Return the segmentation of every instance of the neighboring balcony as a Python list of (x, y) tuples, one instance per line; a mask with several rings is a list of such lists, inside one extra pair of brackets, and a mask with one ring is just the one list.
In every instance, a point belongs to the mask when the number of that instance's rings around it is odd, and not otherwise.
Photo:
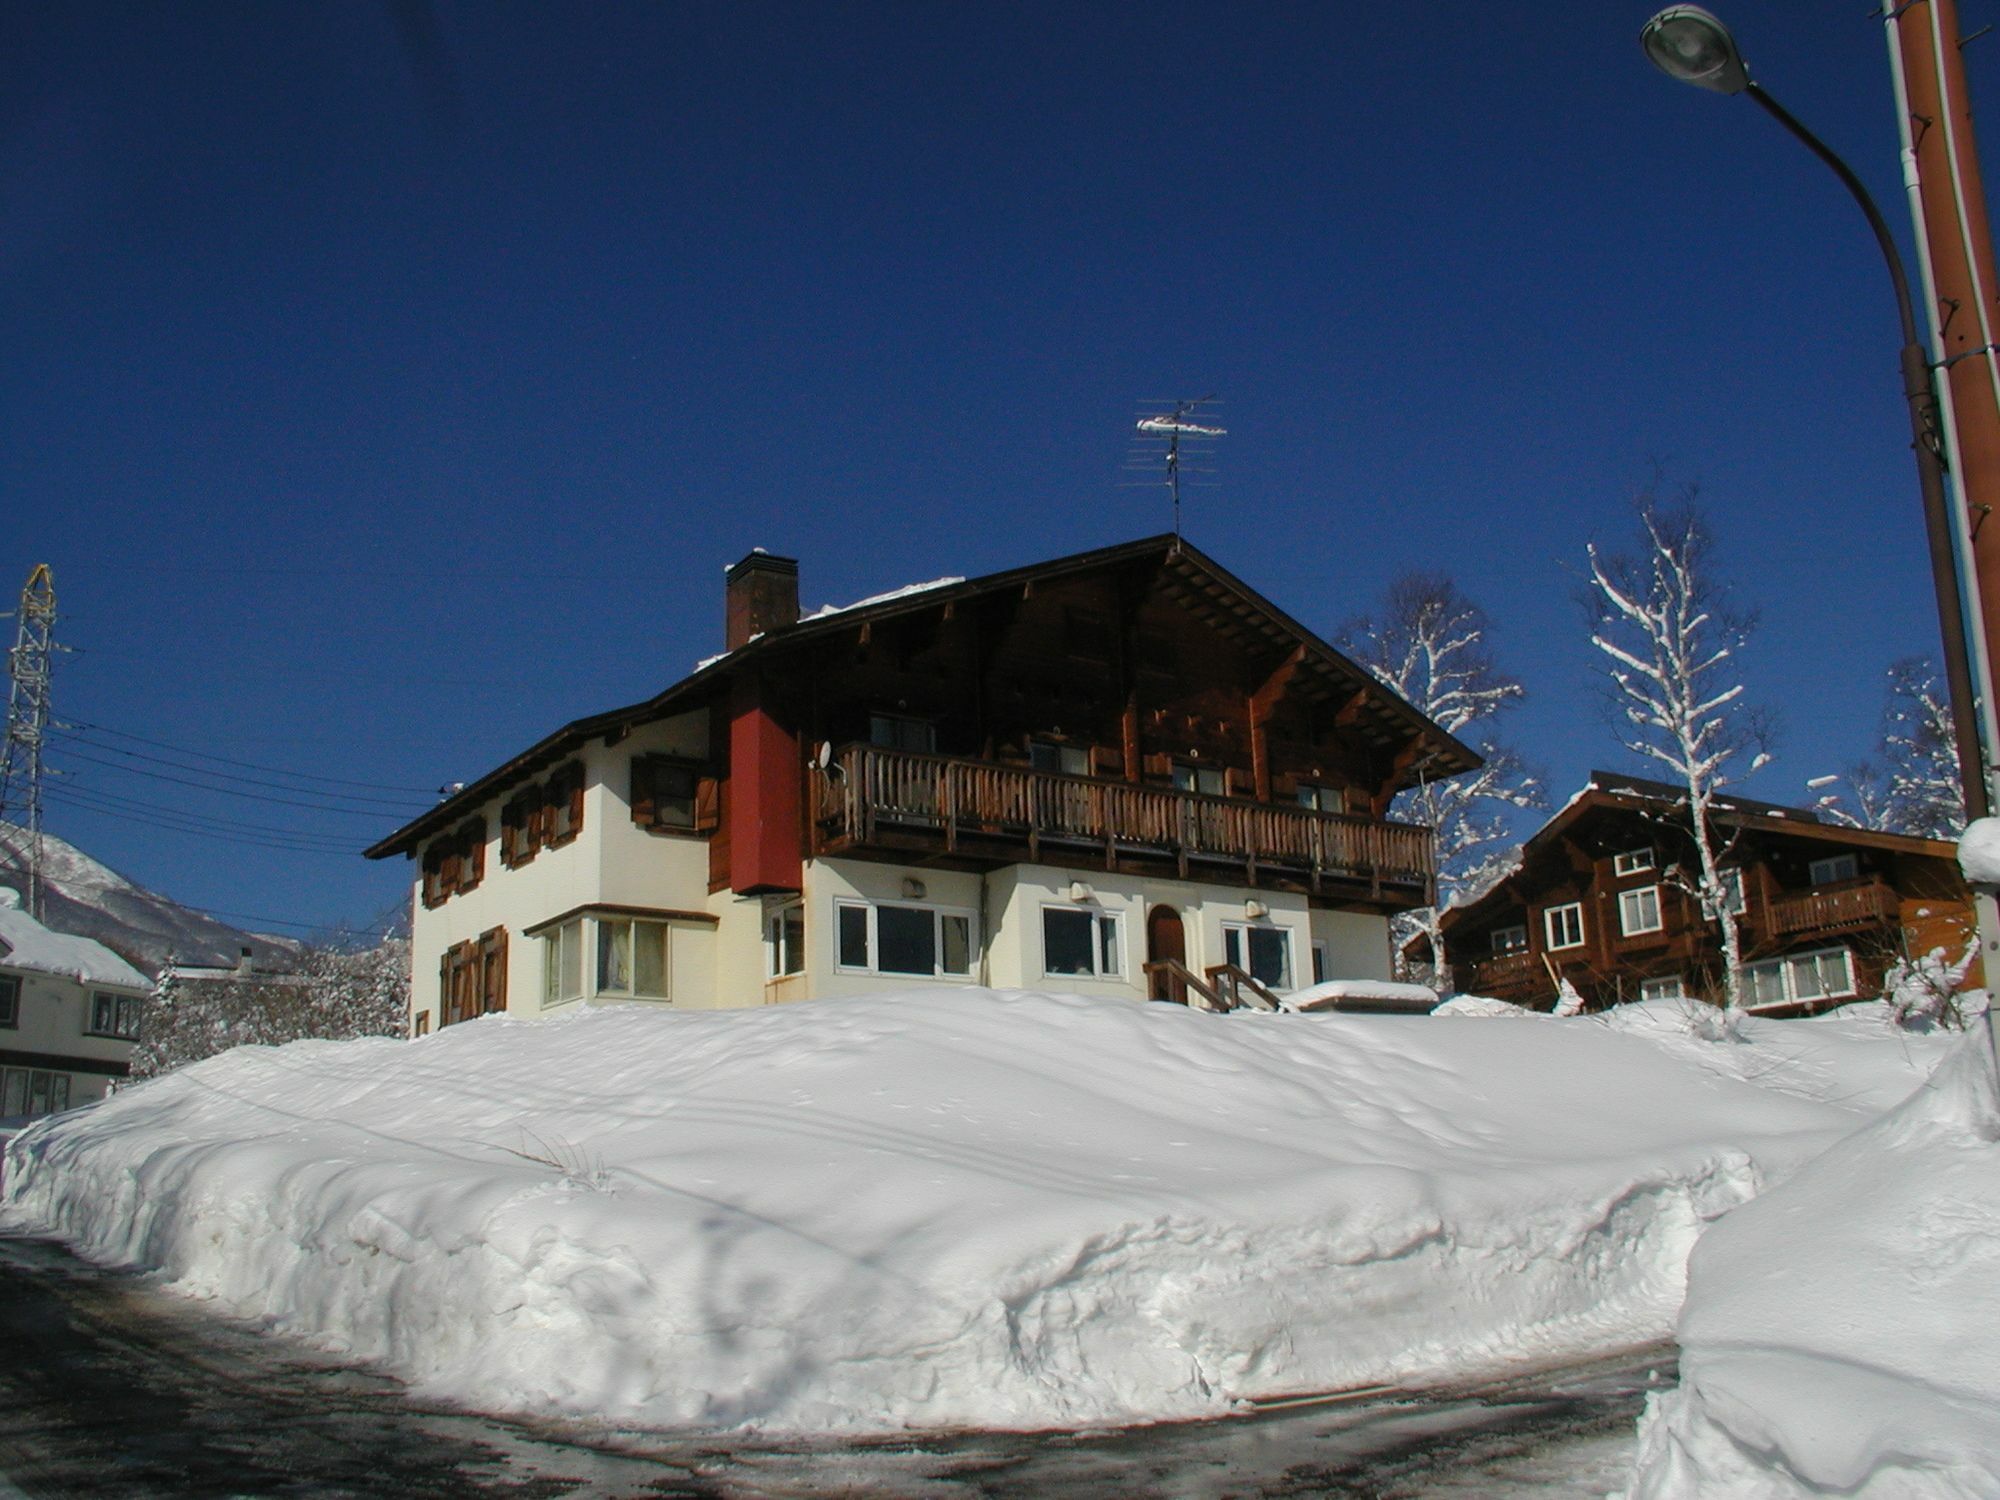
[(1806, 933), (1847, 931), (1892, 924), (1900, 921), (1900, 898), (1894, 889), (1880, 880), (1775, 897), (1769, 902), (1767, 930), (1774, 938)]
[(1429, 828), (1085, 776), (1063, 775), (969, 760), (850, 745), (824, 771), (810, 772), (814, 853), (904, 852), (988, 866), (1022, 861), (1103, 866), (1171, 865), (1181, 878), (1242, 879), (1247, 884), (1360, 895), (1408, 906), (1428, 904), (1435, 886)]
[[(1455, 966), (1470, 983), (1461, 981), (1458, 987), (1465, 992), (1499, 998), (1509, 998), (1516, 992), (1535, 988), (1537, 981), (1546, 979), (1542, 965), (1528, 952), (1498, 956)], [(1545, 981), (1542, 988), (1552, 988)]]

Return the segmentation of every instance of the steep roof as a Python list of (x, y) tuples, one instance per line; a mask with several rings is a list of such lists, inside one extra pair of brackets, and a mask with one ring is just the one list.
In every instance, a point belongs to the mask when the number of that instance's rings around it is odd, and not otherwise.
[[(1588, 783), (1524, 843), (1513, 870), (1477, 900), (1446, 910), (1441, 919), (1446, 926), (1457, 926), (1505, 899), (1514, 880), (1534, 856), (1595, 815), (1610, 811), (1672, 817), (1686, 806), (1686, 790), (1664, 782), (1601, 770), (1592, 772)], [(1712, 801), (1717, 823), (1730, 828), (1811, 840), (1839, 848), (1871, 848), (1956, 861), (1956, 844), (1947, 841), (1826, 822), (1816, 811), (1722, 793)]]
[(146, 977), (101, 943), (89, 938), (52, 932), (21, 908), (0, 906), (0, 969), (30, 971), (75, 979), (87, 985), (101, 985), (141, 991), (151, 988)]
[(568, 757), (595, 736), (618, 734), (691, 706), (738, 671), (760, 666), (802, 647), (892, 617), (915, 614), (1034, 583), (1157, 557), (1167, 593), (1224, 636), (1304, 648), (1303, 667), (1310, 673), (1336, 682), (1348, 695), (1359, 695), (1376, 730), (1404, 739), (1428, 741), (1429, 751), (1417, 768), (1434, 778), (1476, 768), (1481, 757), (1379, 682), (1372, 675), (1179, 536), (1164, 534), (970, 579), (945, 580), (879, 595), (854, 606), (819, 612), (759, 636), (736, 650), (704, 661), (694, 673), (644, 701), (572, 721), (489, 772), (363, 852), (371, 859), (414, 852), (416, 846), (519, 782)]

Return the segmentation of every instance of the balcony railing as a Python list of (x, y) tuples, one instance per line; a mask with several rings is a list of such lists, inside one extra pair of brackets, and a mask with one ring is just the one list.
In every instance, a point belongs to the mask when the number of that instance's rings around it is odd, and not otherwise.
[(1896, 921), (1900, 915), (1900, 899), (1894, 889), (1879, 880), (1864, 884), (1825, 889), (1799, 895), (1775, 897), (1769, 904), (1769, 931), (1775, 936), (1822, 930), (1834, 930), (1873, 926)]
[(1428, 828), (1090, 777), (1055, 774), (982, 762), (855, 745), (844, 748), (826, 772), (812, 776), (816, 847), (821, 853), (890, 841), (899, 846), (933, 842), (944, 853), (970, 855), (1002, 845), (1026, 846), (1029, 859), (1039, 859), (1044, 845), (1089, 853), (1112, 864), (1122, 857), (1173, 859), (1185, 874), (1193, 862), (1240, 865), (1253, 883), (1266, 873), (1318, 886), (1323, 881), (1362, 882), (1378, 895), (1388, 885), (1400, 896), (1429, 899), (1434, 875), (1431, 834)]
[(1518, 953), (1495, 956), (1460, 966), (1462, 975), (1470, 980), (1464, 987), (1477, 994), (1491, 994), (1528, 985), (1543, 976), (1543, 969), (1529, 953)]

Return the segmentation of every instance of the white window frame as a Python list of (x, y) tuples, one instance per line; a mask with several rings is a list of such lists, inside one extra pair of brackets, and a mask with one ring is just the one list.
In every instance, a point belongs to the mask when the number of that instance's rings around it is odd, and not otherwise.
[[(1664, 913), (1658, 884), (1628, 889), (1619, 893), (1619, 918), (1621, 935), (1631, 937), (1664, 931)], [(1652, 922), (1650, 926), (1634, 925), (1634, 913), (1643, 907), (1644, 899), (1650, 897), (1652, 908)]]
[(794, 977), (805, 973), (805, 902), (798, 900), (781, 902), (767, 911), (765, 923), (766, 978), (772, 980)]
[[(0, 1116), (36, 1116), (61, 1112), (70, 1106), (71, 1076), (68, 1072), (12, 1067), (0, 1069)], [(41, 1100), (40, 1109), (33, 1107), (37, 1098)]]
[(1621, 877), (1647, 873), (1655, 868), (1655, 850), (1649, 846), (1615, 853), (1613, 857), (1614, 874)]
[[(1508, 957), (1527, 953), (1529, 948), (1529, 930), (1526, 922), (1493, 929), (1489, 935), (1489, 944), (1492, 957)], [(1518, 941), (1503, 946), (1502, 939), (1511, 934), (1518, 934)]]
[[(1289, 992), (1295, 986), (1296, 968), (1290, 928), (1274, 923), (1235, 922), (1222, 924), (1225, 961), (1249, 974), (1267, 988), (1279, 993)], [(1281, 939), (1283, 944), (1283, 977), (1277, 982), (1261, 979), (1245, 960), (1249, 957), (1252, 933), (1274, 933)]]
[(1639, 995), (1641, 1002), (1688, 999), (1683, 976), (1677, 974), (1642, 980), (1639, 987)]
[(0, 1028), (9, 1029), (19, 1028), (20, 1002), (24, 986), (20, 975), (0, 974)]
[[(1053, 981), (1072, 979), (1122, 979), (1126, 972), (1124, 928), (1122, 913), (1084, 905), (1051, 902), (1043, 904), (1042, 953), (1042, 976)], [(1091, 919), (1091, 957), (1094, 968), (1088, 972), (1055, 971), (1048, 967), (1047, 922), (1050, 914), (1081, 915)]]
[[(1751, 1002), (1758, 1005), (1799, 1004), (1853, 997), (1857, 992), (1852, 951), (1843, 946), (1791, 954), (1745, 966), (1742, 972), (1747, 987), (1754, 989), (1774, 975), (1779, 979), (1780, 995)], [(1838, 957), (1841, 968), (1840, 988), (1823, 988), (1824, 971), (1821, 960)], [(1813, 973), (1814, 993), (1802, 993), (1798, 980), (1801, 970), (1809, 966)]]
[[(575, 917), (539, 934), (544, 945), (542, 1003), (545, 1008), (582, 1000), (588, 995), (588, 964), (594, 957), (594, 934), (590, 934), (591, 942), (586, 943), (585, 918)], [(567, 975), (572, 966), (565, 962), (565, 938), (574, 945), (568, 952), (573, 956), (574, 989), (565, 993)]]
[[(890, 979), (932, 979), (968, 983), (976, 973), (981, 952), (981, 935), (974, 910), (917, 901), (874, 901), (863, 898), (836, 897), (833, 902), (834, 966), (837, 973), (875, 976)], [(926, 911), (933, 917), (934, 970), (928, 975), (880, 968), (879, 910), (884, 907)], [(841, 914), (844, 910), (865, 912), (866, 965), (848, 963), (842, 950)], [(943, 969), (946, 950), (944, 923), (949, 919), (964, 921), (966, 934), (966, 967), (963, 972)]]
[[(90, 1011), (87, 1018), (86, 1035), (119, 1040), (136, 1041), (140, 1038), (143, 997), (117, 994), (109, 991), (93, 991), (91, 997)], [(105, 1019), (108, 1010), (109, 1022)]]
[(1809, 861), (1808, 869), (1809, 883), (1815, 887), (1837, 883), (1858, 878), (1860, 873), (1858, 858), (1852, 851)]
[[(586, 952), (586, 958), (594, 961), (593, 994), (620, 999), (663, 1001), (670, 999), (672, 947), (671, 924), (654, 919), (620, 916), (603, 916), (592, 919), (594, 941)], [(641, 929), (657, 929), (660, 948), (659, 988), (656, 992), (639, 989), (637, 946)], [(614, 941), (617, 929), (626, 929), (628, 946), (625, 956), (628, 978), (622, 987), (607, 981), (604, 968), (608, 941)]]
[[(1573, 902), (1547, 908), (1543, 912), (1546, 947), (1551, 952), (1568, 950), (1584, 946), (1586, 940), (1584, 926), (1583, 903)], [(1559, 918), (1563, 934), (1558, 934)]]

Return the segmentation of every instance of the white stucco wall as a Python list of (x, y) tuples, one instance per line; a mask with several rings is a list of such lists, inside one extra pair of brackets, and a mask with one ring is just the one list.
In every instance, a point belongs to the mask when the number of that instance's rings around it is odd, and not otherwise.
[[(89, 1034), (93, 994), (101, 992), (129, 997), (146, 993), (126, 986), (88, 985), (60, 976), (1, 967), (0, 971), (20, 981), (20, 996), (16, 1026), (0, 1028), (0, 1052), (17, 1055), (7, 1059), (3, 1068), (65, 1073), (69, 1079), (69, 1104), (73, 1106), (104, 1097), (111, 1081), (111, 1074), (64, 1068), (42, 1058), (94, 1059), (110, 1064), (128, 1064), (134, 1047), (131, 1041)], [(7, 1100), (0, 1094), (0, 1112)]]

